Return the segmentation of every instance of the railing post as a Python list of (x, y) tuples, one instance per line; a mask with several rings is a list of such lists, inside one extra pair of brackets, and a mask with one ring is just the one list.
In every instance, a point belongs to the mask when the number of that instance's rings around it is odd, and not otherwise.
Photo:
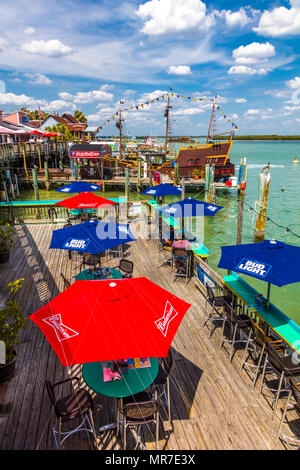
[(45, 178), (45, 186), (47, 191), (49, 191), (50, 187), (49, 168), (48, 170), (48, 161), (45, 160), (44, 162)]

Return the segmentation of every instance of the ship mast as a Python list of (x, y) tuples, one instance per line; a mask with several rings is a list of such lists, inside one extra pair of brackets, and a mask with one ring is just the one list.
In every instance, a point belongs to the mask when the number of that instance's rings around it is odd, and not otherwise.
[[(172, 107), (170, 104), (170, 95), (168, 92), (168, 99), (165, 111), (166, 125), (165, 143), (165, 148), (164, 161), (168, 160), (167, 159), (167, 149), (168, 141), (169, 123), (169, 111)], [(170, 90), (172, 90), (171, 87)]]
[(213, 103), (212, 112), (211, 116), (210, 121), (208, 132), (207, 139), (206, 143), (208, 143), (208, 142), (210, 135), (211, 128), (213, 120), (214, 113), (215, 109), (216, 103), (217, 94), (216, 93), (214, 99)]
[(123, 123), (124, 119), (122, 119), (122, 113), (121, 104), (123, 104), (123, 101), (120, 100), (119, 118), (118, 123), (117, 121), (116, 126), (119, 130), (119, 155), (120, 161), (122, 158), (122, 121)]

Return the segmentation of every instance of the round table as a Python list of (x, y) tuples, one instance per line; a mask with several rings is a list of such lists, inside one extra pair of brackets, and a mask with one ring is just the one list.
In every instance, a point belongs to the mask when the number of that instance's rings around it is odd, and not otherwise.
[(122, 274), (119, 270), (112, 268), (110, 268), (102, 267), (102, 275), (99, 277), (92, 269), (92, 272), (88, 269), (82, 271), (77, 275), (76, 276), (76, 280), (93, 280), (114, 279), (122, 279)]
[(116, 398), (123, 398), (140, 392), (146, 389), (156, 378), (158, 371), (158, 362), (157, 358), (150, 358), (151, 367), (134, 369), (129, 369), (124, 373), (119, 373), (123, 379), (105, 382), (103, 380), (103, 375), (102, 362), (87, 363), (83, 365), (82, 370), (83, 379), (92, 390), (103, 395)]

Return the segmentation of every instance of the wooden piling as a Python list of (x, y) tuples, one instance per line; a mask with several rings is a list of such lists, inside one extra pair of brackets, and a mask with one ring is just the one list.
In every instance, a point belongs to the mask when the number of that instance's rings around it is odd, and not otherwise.
[(125, 168), (125, 196), (128, 203), (129, 200), (129, 168)]
[(39, 199), (39, 190), (38, 186), (37, 171), (36, 169), (32, 169), (32, 173), (33, 183), (34, 188), (35, 200), (38, 201)]
[(257, 206), (258, 206), (258, 214), (256, 220), (255, 226), (254, 241), (263, 241), (265, 236), (265, 229), (267, 206), (268, 199), (270, 180), (271, 176), (269, 172), (270, 165), (270, 161), (268, 164), (262, 171), (259, 176), (259, 198)]
[(242, 244), (242, 236), (243, 218), (244, 203), (244, 199), (241, 195), (238, 202), (238, 212), (237, 231), (236, 245)]
[(48, 161), (45, 160), (44, 163), (45, 179), (45, 186), (47, 191), (49, 191), (50, 187), (50, 181), (48, 165)]
[(182, 178), (181, 183), (182, 190), (181, 199), (184, 200), (185, 198), (185, 182), (184, 178)]
[(18, 178), (16, 174), (14, 174), (15, 182), (16, 193), (19, 198), (20, 193), (19, 191)]

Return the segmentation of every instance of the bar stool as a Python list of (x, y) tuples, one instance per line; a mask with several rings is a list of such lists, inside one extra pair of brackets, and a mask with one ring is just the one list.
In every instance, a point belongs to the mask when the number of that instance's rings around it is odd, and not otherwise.
[(282, 432), (282, 426), (288, 410), (289, 408), (295, 410), (300, 419), (300, 377), (298, 376), (296, 377), (290, 377), (289, 380), (290, 386), (290, 390), (282, 416), (276, 437), (275, 442), (276, 444), (279, 438), (286, 442), (289, 448), (291, 448), (290, 444), (293, 445), (298, 445), (298, 451), (300, 448), (300, 435), (298, 434), (297, 438), (293, 437), (287, 435)]
[[(243, 306), (239, 305), (234, 306), (225, 301), (224, 302), (224, 316), (220, 347), (221, 350), (224, 344), (229, 343), (230, 347), (229, 362), (233, 361), (232, 360), (235, 349), (235, 345), (238, 343), (248, 343), (249, 332), (251, 328), (251, 320), (248, 315), (242, 314), (237, 314), (237, 310)], [(230, 338), (225, 338), (225, 329), (226, 323), (229, 323), (230, 329)], [(237, 340), (237, 333), (239, 329), (239, 337)], [(243, 332), (246, 333), (243, 338)]]
[[(231, 299), (229, 296), (221, 295), (216, 296), (214, 291), (220, 288), (217, 286), (213, 287), (208, 284), (206, 284), (207, 293), (204, 312), (204, 321), (203, 326), (208, 326), (209, 332), (209, 338), (212, 334), (212, 326), (216, 328), (214, 323), (216, 320), (220, 320), (224, 318), (223, 308), (225, 302), (231, 303)], [(208, 304), (210, 307), (209, 311), (207, 308)]]

